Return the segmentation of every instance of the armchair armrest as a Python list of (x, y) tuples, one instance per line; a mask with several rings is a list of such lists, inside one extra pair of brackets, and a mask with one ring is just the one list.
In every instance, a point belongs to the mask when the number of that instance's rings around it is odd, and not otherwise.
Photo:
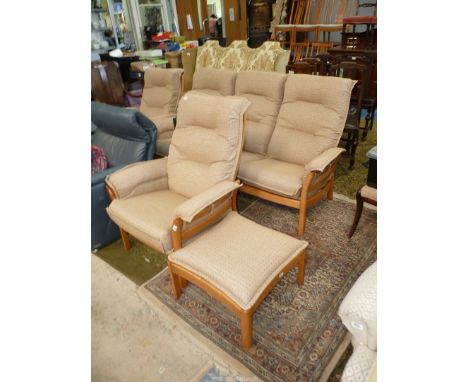
[(134, 163), (121, 169), (106, 177), (106, 183), (114, 192), (117, 198), (124, 199), (149, 192), (168, 188), (167, 171), (167, 157), (158, 159)]
[(224, 196), (242, 186), (241, 184), (230, 181), (223, 181), (180, 204), (175, 210), (176, 217), (180, 217), (184, 221), (190, 223), (197, 214), (201, 212), (204, 208), (208, 207)]
[(331, 148), (326, 150), (306, 164), (305, 169), (305, 175), (310, 172), (314, 171), (323, 172), (324, 169), (343, 152), (346, 150), (337, 147), (335, 148)]

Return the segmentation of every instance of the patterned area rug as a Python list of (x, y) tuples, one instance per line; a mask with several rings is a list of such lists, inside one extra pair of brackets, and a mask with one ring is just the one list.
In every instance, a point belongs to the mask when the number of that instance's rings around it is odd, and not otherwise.
[[(305, 282), (300, 288), (295, 282), (296, 268), (282, 279), (267, 297), (255, 313), (253, 326), (254, 336), (252, 348), (245, 352), (240, 345), (240, 332), (238, 318), (216, 301), (201, 290), (191, 284), (185, 288), (181, 297), (177, 301), (172, 296), (170, 279), (167, 269), (143, 285), (154, 296), (168, 306), (193, 327), (241, 362), (262, 379), (270, 381), (318, 381), (346, 334), (346, 328), (342, 325), (337, 312), (340, 303), (361, 273), (376, 260), (377, 247), (376, 230), (376, 213), (365, 208), (358, 227), (352, 239), (347, 240), (347, 232), (354, 216), (355, 206), (347, 202), (335, 200), (330, 202), (323, 202), (309, 210), (305, 239), (309, 242)], [(265, 226), (294, 236), (298, 219), (298, 211), (261, 200), (257, 200), (241, 214)]]

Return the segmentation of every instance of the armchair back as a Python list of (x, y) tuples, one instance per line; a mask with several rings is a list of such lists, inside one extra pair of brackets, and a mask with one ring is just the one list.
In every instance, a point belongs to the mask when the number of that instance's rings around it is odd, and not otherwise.
[(224, 180), (235, 180), (243, 141), (243, 131), (244, 127), (243, 116), (250, 103), (247, 99), (239, 97), (217, 97), (195, 92), (190, 92), (181, 98), (177, 114), (177, 126), (174, 132), (169, 150), (167, 168), (169, 189), (186, 197), (191, 197)]

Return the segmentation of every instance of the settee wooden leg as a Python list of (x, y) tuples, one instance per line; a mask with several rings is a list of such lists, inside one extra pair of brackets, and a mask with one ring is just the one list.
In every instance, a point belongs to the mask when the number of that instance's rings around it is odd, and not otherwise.
[(305, 273), (306, 255), (306, 250), (305, 248), (300, 256), (300, 257), (298, 265), (297, 282), (298, 285), (302, 285), (304, 282)]
[(307, 207), (306, 203), (302, 203), (302, 199), (299, 211), (299, 216), (298, 231), (298, 235), (300, 236), (304, 235), (305, 230), (305, 226), (307, 213)]
[(241, 340), (243, 348), (246, 350), (250, 348), (252, 344), (252, 315), (253, 314), (248, 311), (243, 311), (239, 313), (240, 317)]
[(327, 194), (327, 199), (331, 201), (333, 200), (334, 181), (335, 180), (331, 180), (329, 183)]
[(356, 195), (356, 210), (354, 220), (351, 228), (348, 234), (348, 238), (351, 238), (353, 235), (359, 222), (362, 213), (363, 207), (363, 200), (361, 194), (361, 190), (359, 190)]
[(185, 288), (187, 286), (188, 282), (187, 280), (182, 278), (181, 276), (179, 279), (181, 288)]
[(172, 284), (174, 294), (176, 299), (177, 299), (180, 297), (181, 293), (181, 277), (173, 272), (169, 265)]
[(125, 250), (128, 251), (131, 249), (131, 245), (129, 240), (129, 236), (127, 232), (121, 228), (119, 228), (121, 236), (121, 237)]

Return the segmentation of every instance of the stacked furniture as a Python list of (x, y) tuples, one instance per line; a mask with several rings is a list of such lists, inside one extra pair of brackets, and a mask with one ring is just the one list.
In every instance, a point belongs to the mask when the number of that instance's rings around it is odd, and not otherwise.
[(285, 73), (290, 54), (289, 50), (283, 50), (278, 42), (265, 41), (260, 47), (254, 49), (247, 46), (247, 42), (243, 40), (238, 40), (234, 41), (227, 47), (221, 47), (218, 41), (214, 40), (209, 40), (201, 47), (187, 50), (182, 53), (182, 63), (184, 70), (184, 91), (191, 90), (192, 78), (196, 69), (201, 68), (205, 68), (229, 70), (237, 72), (250, 70), (261, 71), (272, 71)]
[(298, 235), (304, 235), (307, 208), (317, 203), (324, 198), (333, 199), (334, 174), (339, 157), (344, 150), (337, 147), (343, 131), (348, 112), (350, 97), (354, 84), (353, 80), (340, 78), (252, 71), (235, 72), (212, 69), (197, 69), (193, 79), (193, 92), (201, 92), (212, 95), (233, 96), (241, 96), (250, 100), (251, 104), (246, 113), (246, 137), (240, 164), (238, 177), (244, 184), (240, 191), (280, 204), (299, 209)]
[(291, 49), (292, 63), (305, 57), (311, 57), (325, 52), (335, 44), (331, 40), (331, 33), (342, 31), (343, 16), (351, 15), (356, 7), (355, 1), (343, 0), (316, 0), (314, 6), (312, 16), (310, 12), (311, 1), (305, 0), (292, 0), (289, 15), (289, 19), (287, 24), (282, 24), (274, 25), (273, 36), (273, 40), (281, 42), (281, 46)]
[(110, 201), (105, 189), (105, 177), (119, 169), (131, 163), (153, 159), (156, 136), (156, 127), (151, 121), (138, 111), (99, 103), (91, 102), (91, 109), (92, 133), (91, 140), (92, 144), (97, 146), (104, 150), (108, 164), (108, 168), (92, 176), (91, 181), (91, 246), (92, 250), (97, 249), (119, 238), (119, 228), (110, 220), (105, 210)]
[(342, 375), (341, 382), (364, 381), (376, 381), (377, 335), (377, 263), (374, 263), (361, 275), (346, 296), (340, 306), (338, 313), (343, 323), (351, 334), (354, 351), (346, 365)]

